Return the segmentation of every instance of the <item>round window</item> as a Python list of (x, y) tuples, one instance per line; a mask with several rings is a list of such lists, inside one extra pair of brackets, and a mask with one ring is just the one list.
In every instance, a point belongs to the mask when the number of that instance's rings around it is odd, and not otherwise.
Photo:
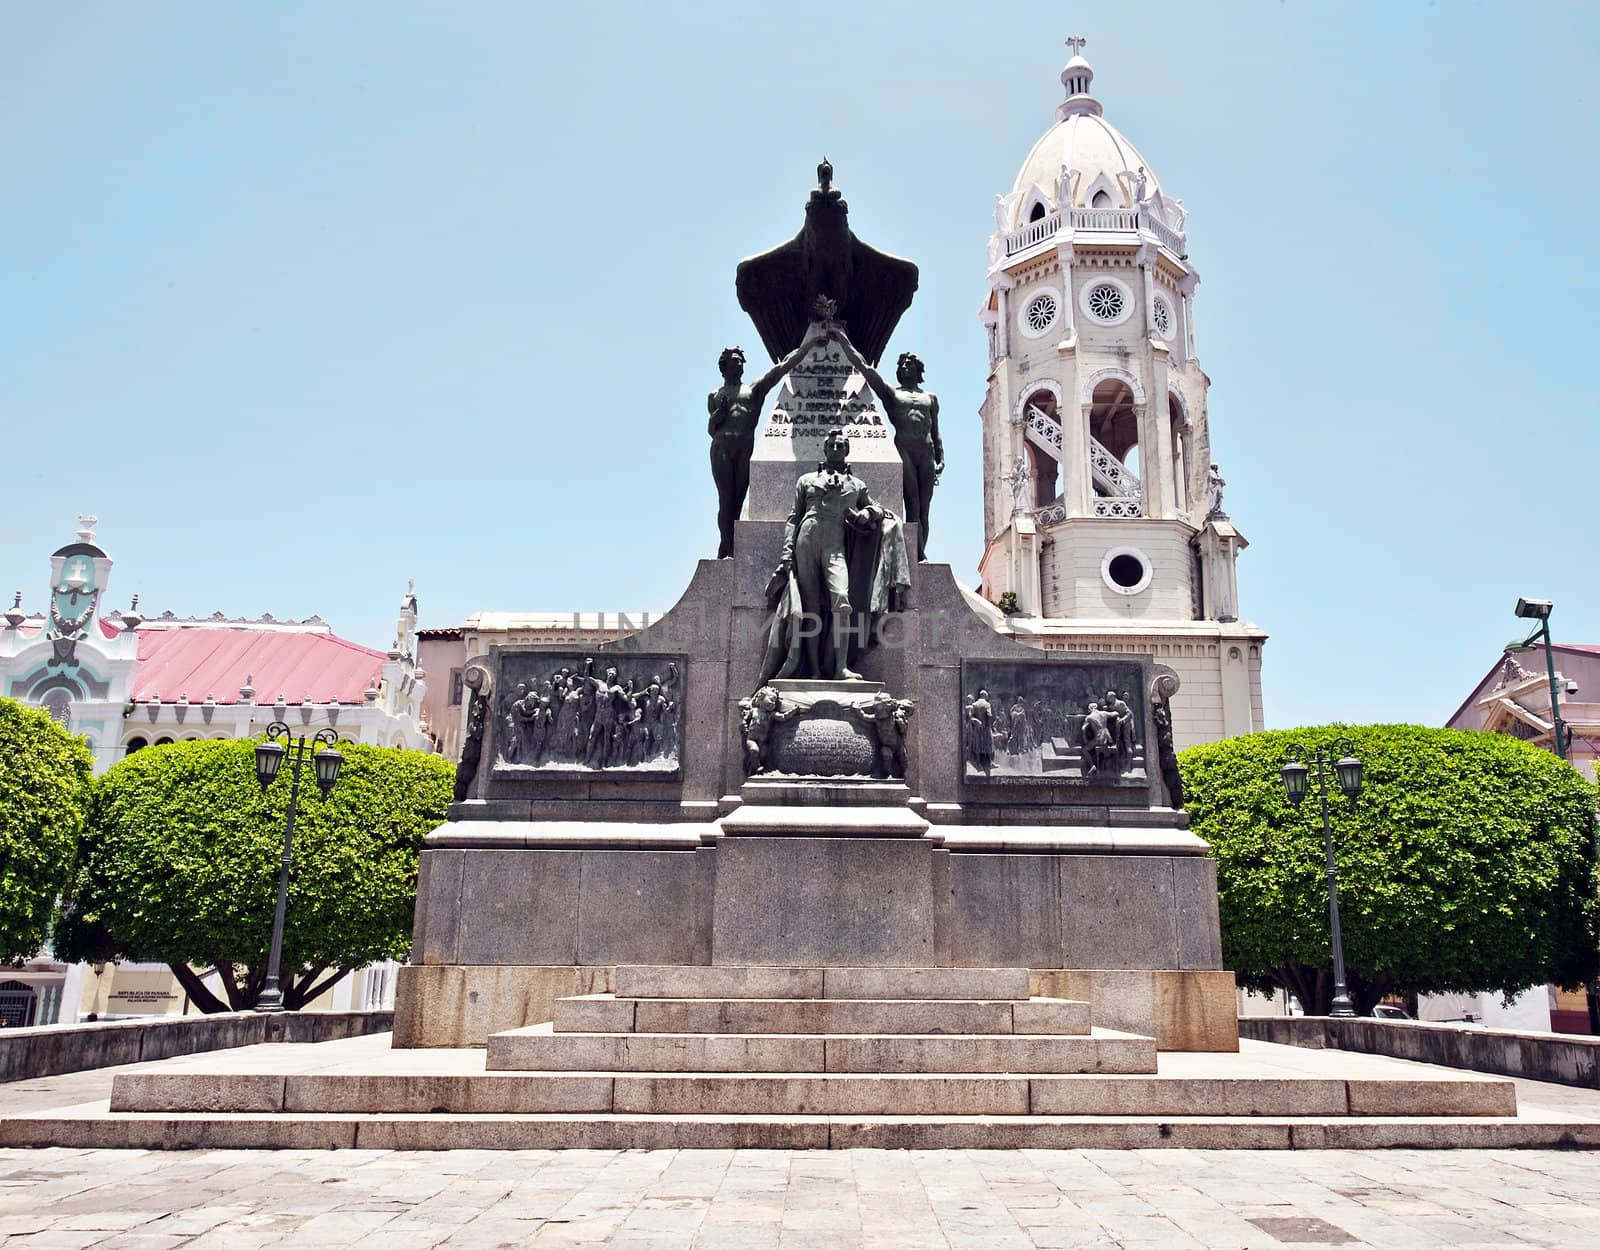
[(1091, 280), (1080, 292), (1080, 303), (1086, 316), (1103, 325), (1117, 325), (1127, 320), (1133, 310), (1133, 297), (1131, 288), (1121, 281), (1110, 277), (1102, 277)]
[(1053, 288), (1042, 288), (1035, 293), (1022, 305), (1018, 318), (1019, 329), (1027, 338), (1038, 338), (1050, 331), (1060, 318), (1062, 298), (1060, 292)]
[(1164, 296), (1157, 294), (1154, 298), (1152, 312), (1152, 317), (1155, 327), (1162, 338), (1170, 340), (1174, 337), (1175, 325), (1172, 307)]
[(1124, 309), (1124, 298), (1121, 292), (1114, 286), (1102, 283), (1090, 289), (1089, 300), (1091, 314), (1098, 319), (1109, 323), (1118, 320)]
[(1117, 593), (1130, 596), (1140, 593), (1149, 585), (1152, 575), (1151, 561), (1145, 553), (1133, 547), (1119, 547), (1108, 551), (1102, 562), (1101, 571), (1102, 579), (1106, 586)]

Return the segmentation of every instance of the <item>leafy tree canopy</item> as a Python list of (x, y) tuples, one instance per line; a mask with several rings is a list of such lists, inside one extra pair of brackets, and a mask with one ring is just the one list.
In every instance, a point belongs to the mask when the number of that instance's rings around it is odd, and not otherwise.
[[(88, 954), (102, 936), (124, 952), (168, 962), (202, 1011), (237, 1010), (253, 1005), (264, 982), (293, 768), (289, 759), (264, 795), (255, 777), (253, 740), (186, 742), (144, 749), (115, 765), (97, 784), (75, 886), (71, 929)], [(424, 835), (443, 821), (452, 790), (452, 767), (441, 757), (420, 752), (341, 743), (344, 762), (332, 794), (322, 797), (308, 760), (301, 776), (280, 976), (286, 1007), (297, 1008), (328, 989), (348, 970), (379, 959), (403, 956), (409, 945), (420, 845)], [(188, 966), (214, 966), (221, 974), (227, 1003), (214, 996)]]
[(1329, 769), (1328, 802), (1334, 840), (1344, 949), (1351, 996), (1361, 1013), (1388, 994), (1519, 990), (1546, 982), (1573, 987), (1595, 975), (1600, 923), (1596, 889), (1596, 787), (1559, 758), (1508, 736), (1401, 725), (1332, 726), (1250, 735), (1187, 749), (1179, 759), (1193, 830), (1210, 842), (1217, 862), (1224, 960), (1247, 983), (1288, 987), (1310, 1011), (1327, 1012), (1331, 999), (1331, 950), (1323, 836), (1314, 766), (1309, 793), (1298, 811), (1287, 802), (1279, 772), (1291, 742), (1329, 749), (1338, 737), (1348, 737), (1365, 767), (1363, 793), (1352, 807)]
[(43, 710), (0, 697), (0, 960), (27, 959), (43, 948), (58, 894), (65, 888), (89, 807), (93, 760), (85, 741), (68, 733)]

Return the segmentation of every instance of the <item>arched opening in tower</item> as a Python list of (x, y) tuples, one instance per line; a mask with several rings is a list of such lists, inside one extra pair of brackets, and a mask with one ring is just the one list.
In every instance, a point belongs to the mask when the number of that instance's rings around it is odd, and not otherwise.
[[(1031, 478), (1031, 498), (1035, 507), (1042, 507), (1058, 501), (1062, 493), (1060, 466), (1057, 456), (1030, 441), (1025, 444)], [(1058, 432), (1060, 423), (1057, 399), (1050, 390), (1040, 390), (1028, 397), (1027, 406), (1040, 412)]]
[(1172, 455), (1172, 496), (1178, 512), (1185, 514), (1189, 513), (1188, 462), (1189, 457), (1188, 436), (1188, 420), (1177, 397), (1169, 392), (1168, 401)]
[(1140, 467), (1138, 420), (1132, 390), (1121, 379), (1105, 379), (1096, 386), (1092, 395), (1090, 413), (1091, 459), (1095, 459), (1102, 450), (1118, 462), (1117, 466), (1101, 465), (1093, 474), (1095, 495), (1103, 497), (1139, 495), (1138, 482)]

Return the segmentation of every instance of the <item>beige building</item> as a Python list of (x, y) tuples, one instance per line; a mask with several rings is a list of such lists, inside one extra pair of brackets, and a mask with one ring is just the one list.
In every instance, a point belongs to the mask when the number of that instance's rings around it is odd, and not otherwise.
[(1055, 123), (1029, 152), (1010, 192), (997, 198), (982, 319), (988, 335), (990, 374), (982, 409), (986, 545), (980, 568), (983, 597), (1011, 609), (1007, 633), (1042, 649), (1149, 653), (1175, 670), (1184, 683), (1172, 706), (1178, 747), (1263, 728), (1260, 670), (1265, 631), (1240, 617), (1234, 561), (1247, 544), (1222, 507), (1222, 480), (1211, 462), (1206, 377), (1195, 352), (1194, 295), (1200, 277), (1188, 257), (1183, 202), (1166, 193), (1146, 159), (1108, 120), (1091, 91), (1094, 73), (1074, 38)]
[[(1504, 653), (1445, 724), (1447, 728), (1505, 733), (1555, 752), (1549, 669), (1542, 644)], [(1560, 711), (1569, 739), (1568, 759), (1588, 777), (1596, 778), (1596, 759), (1600, 752), (1600, 651), (1600, 646), (1585, 644), (1557, 644), (1552, 647), (1556, 685), (1560, 695)]]
[(495, 645), (592, 645), (622, 638), (651, 624), (660, 614), (637, 612), (474, 612), (462, 626), (417, 630), (419, 669), (431, 675), (422, 704), (422, 723), (439, 752), (455, 763), (460, 759), (464, 709), (462, 674), (468, 657), (485, 653)]

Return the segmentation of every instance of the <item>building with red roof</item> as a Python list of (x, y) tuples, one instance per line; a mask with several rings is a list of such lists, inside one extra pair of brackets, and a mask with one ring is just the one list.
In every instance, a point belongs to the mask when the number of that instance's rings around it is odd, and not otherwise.
[(208, 618), (146, 617), (138, 611), (137, 595), (128, 610), (104, 612), (104, 597), (113, 562), (95, 540), (93, 517), (81, 517), (76, 539), (52, 554), (49, 597), (44, 612), (28, 612), (19, 591), (0, 628), (0, 694), (49, 709), (59, 722), (87, 738), (100, 773), (131, 752), (172, 741), (257, 737), (275, 720), (297, 730), (330, 727), (346, 741), (430, 750), (432, 742), (421, 720), (426, 676), (416, 661), (416, 597), (409, 586), (401, 605), (394, 644), (385, 652), (338, 637), (320, 616), (298, 621), (228, 618), (219, 612)]
[[(230, 619), (219, 612), (208, 618), (144, 617), (135, 598), (126, 611), (103, 611), (113, 560), (95, 540), (93, 517), (81, 517), (75, 540), (52, 553), (49, 597), (42, 611), (28, 611), (21, 592), (0, 619), (0, 695), (47, 708), (58, 721), (87, 740), (99, 773), (134, 751), (182, 740), (259, 737), (276, 720), (298, 734), (330, 727), (344, 740), (383, 746), (433, 749), (422, 719), (427, 676), (416, 660), (417, 601), (410, 586), (401, 604), (393, 646), (382, 651), (338, 637), (324, 620)], [(0, 995), (0, 1024), (73, 1023), (85, 1011), (103, 1018), (188, 1012), (187, 998), (165, 964), (125, 963), (113, 966), (66, 965), (45, 952), (7, 973), (8, 994)], [(394, 965), (387, 961), (348, 976), (320, 1006), (333, 1009), (382, 1006), (392, 999)]]

